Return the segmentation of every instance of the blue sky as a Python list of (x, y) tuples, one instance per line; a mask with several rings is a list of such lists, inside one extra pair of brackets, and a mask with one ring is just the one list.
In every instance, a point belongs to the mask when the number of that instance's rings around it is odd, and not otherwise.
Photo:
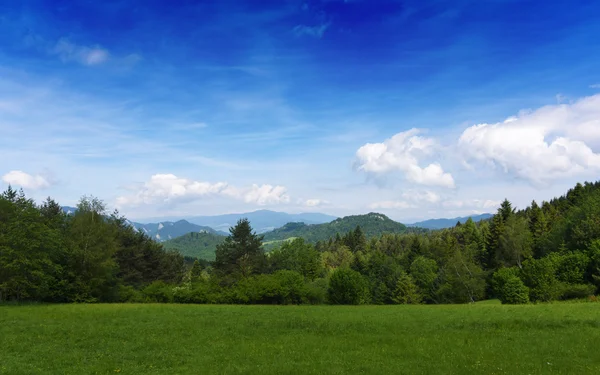
[(0, 173), (3, 187), (13, 183), (38, 200), (50, 195), (64, 204), (75, 204), (82, 194), (96, 195), (131, 218), (236, 212), (266, 208), (289, 212), (318, 211), (339, 215), (379, 211), (404, 221), (493, 211), (505, 196), (519, 206), (560, 195), (578, 181), (595, 180), (600, 172), (600, 6), (597, 1), (387, 1), (334, 0), (294, 1), (26, 1), (0, 3)]

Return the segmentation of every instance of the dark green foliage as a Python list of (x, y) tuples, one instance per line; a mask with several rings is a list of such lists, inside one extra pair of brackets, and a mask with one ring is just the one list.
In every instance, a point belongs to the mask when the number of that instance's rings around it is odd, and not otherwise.
[(506, 281), (503, 287), (501, 296), (501, 302), (504, 304), (525, 304), (529, 302), (529, 290), (518, 277), (509, 277)]
[(529, 302), (529, 290), (527, 287), (519, 277), (520, 270), (514, 266), (513, 268), (502, 268), (495, 272), (493, 276), (492, 283), (493, 289), (497, 298), (504, 304), (524, 304)]
[(580, 299), (587, 298), (593, 295), (597, 288), (593, 285), (587, 284), (562, 284), (560, 299), (564, 300), (575, 299)]
[(180, 282), (183, 271), (183, 259), (180, 255), (165, 252), (160, 245), (133, 230), (118, 214), (107, 216), (103, 203), (97, 199), (84, 197), (80, 202), (74, 215), (66, 216), (58, 204), (49, 198), (39, 207), (31, 200), (10, 188), (0, 196), (0, 300), (63, 302), (94, 302), (137, 301), (141, 295), (135, 291), (157, 280), (174, 283)]
[(263, 272), (266, 268), (266, 260), (262, 246), (262, 237), (253, 232), (248, 219), (240, 219), (235, 227), (230, 229), (230, 234), (223, 243), (218, 245), (216, 251), (216, 258), (214, 264), (214, 269), (218, 276), (222, 278), (225, 283), (230, 284), (249, 276)]
[[(57, 202), (49, 198), (39, 206), (23, 194), (10, 188), (0, 195), (0, 301), (87, 302), (261, 303), (266, 304), (330, 303), (334, 304), (469, 303), (496, 297), (506, 304), (550, 301), (560, 299), (586, 299), (600, 288), (600, 183), (578, 185), (562, 197), (518, 211), (506, 199), (491, 220), (477, 223), (471, 220), (441, 231), (411, 231), (379, 214), (346, 217), (325, 225), (290, 224), (278, 231), (287, 241), (270, 241), (271, 252), (265, 256), (262, 237), (254, 233), (247, 220), (241, 220), (216, 247), (214, 262), (182, 256), (180, 251), (165, 251), (163, 246), (132, 228), (127, 220), (116, 213), (108, 215), (101, 200), (83, 197), (74, 215), (65, 215)], [(194, 233), (172, 242), (192, 246), (208, 234)]]
[(295, 271), (310, 280), (314, 280), (322, 273), (323, 269), (320, 255), (313, 245), (307, 243), (302, 239), (297, 239), (285, 243), (279, 248), (269, 253), (268, 258), (269, 268), (272, 273), (279, 270), (290, 270)]
[(561, 286), (556, 277), (556, 264), (548, 257), (538, 259), (529, 259), (523, 263), (522, 278), (526, 286), (530, 288), (530, 300), (535, 302), (540, 301), (549, 301), (557, 299), (561, 294)]
[(405, 273), (403, 273), (398, 279), (396, 284), (396, 288), (393, 295), (392, 299), (394, 303), (401, 304), (419, 304), (422, 302), (423, 298), (413, 280), (411, 276)]
[(328, 297), (330, 304), (356, 305), (368, 303), (370, 299), (367, 281), (365, 279), (361, 274), (349, 268), (337, 268), (332, 274), (329, 282)]
[(435, 293), (435, 282), (437, 278), (438, 266), (436, 262), (432, 259), (429, 259), (423, 256), (418, 256), (413, 262), (410, 267), (410, 274), (414, 282), (418, 289), (420, 295), (424, 297), (427, 300), (433, 300)]

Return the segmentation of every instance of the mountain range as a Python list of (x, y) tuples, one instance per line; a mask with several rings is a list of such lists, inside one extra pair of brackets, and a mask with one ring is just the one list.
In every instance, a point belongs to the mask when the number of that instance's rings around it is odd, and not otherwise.
[(416, 227), (434, 230), (439, 229), (449, 228), (454, 227), (459, 221), (462, 225), (470, 218), (476, 222), (489, 219), (494, 215), (487, 213), (485, 214), (453, 218), (448, 219), (446, 218), (435, 219), (431, 219), (411, 224), (407, 224), (408, 227)]

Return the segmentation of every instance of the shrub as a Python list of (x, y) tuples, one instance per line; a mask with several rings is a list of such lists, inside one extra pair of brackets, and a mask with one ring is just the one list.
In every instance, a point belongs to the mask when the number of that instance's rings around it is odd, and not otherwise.
[(349, 268), (338, 268), (332, 273), (329, 284), (328, 293), (329, 302), (332, 304), (342, 304), (355, 305), (368, 303), (370, 299), (368, 286), (367, 282), (361, 274)]
[(512, 278), (519, 276), (519, 269), (515, 267), (509, 268), (500, 268), (493, 274), (491, 282), (491, 286), (495, 296), (501, 300), (503, 299), (503, 295), (504, 287), (507, 281)]
[(146, 300), (149, 302), (168, 303), (173, 302), (173, 287), (167, 284), (162, 281), (156, 281), (143, 289), (142, 293)]
[(136, 289), (132, 286), (128, 286), (120, 285), (119, 290), (119, 295), (118, 302), (125, 303), (129, 302), (130, 303), (136, 303), (143, 302), (144, 298), (141, 292)]
[(500, 295), (500, 299), (503, 304), (525, 304), (529, 302), (529, 288), (523, 283), (521, 279), (515, 276), (509, 276), (505, 281), (502, 288)]
[(589, 298), (589, 297), (594, 295), (596, 288), (594, 285), (588, 284), (566, 284), (566, 283), (562, 285), (562, 294), (560, 299), (564, 300), (573, 299)]
[(561, 294), (561, 287), (560, 283), (556, 278), (556, 264), (548, 257), (538, 259), (530, 259), (524, 262), (523, 263), (522, 275), (525, 285), (530, 288), (530, 301), (551, 301), (559, 298)]
[(267, 274), (262, 274), (242, 280), (230, 291), (229, 298), (233, 300), (232, 302), (239, 303), (274, 304), (298, 304), (302, 303), (305, 293), (304, 277), (296, 271), (280, 270), (271, 275)]
[(319, 304), (323, 304), (327, 303), (328, 283), (327, 279), (323, 278), (320, 278), (306, 284), (304, 288), (305, 292), (304, 297), (304, 302), (315, 305)]

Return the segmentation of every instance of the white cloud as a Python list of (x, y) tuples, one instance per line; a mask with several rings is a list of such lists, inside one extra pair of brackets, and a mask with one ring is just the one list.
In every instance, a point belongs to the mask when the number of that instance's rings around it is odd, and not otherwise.
[(329, 27), (331, 23), (323, 23), (323, 24), (315, 26), (298, 25), (293, 28), (293, 31), (296, 36), (310, 36), (321, 39), (325, 32)]
[(450, 200), (442, 202), (442, 206), (446, 209), (462, 209), (481, 210), (479, 209), (488, 210), (494, 210), (500, 206), (501, 201), (493, 200), (469, 199), (464, 200)]
[(451, 174), (444, 172), (439, 163), (432, 163), (423, 168), (419, 164), (419, 157), (431, 155), (436, 146), (435, 139), (419, 136), (419, 129), (412, 129), (408, 131), (399, 133), (381, 143), (368, 143), (359, 148), (356, 154), (356, 163), (358, 170), (378, 175), (385, 174), (396, 171), (402, 172), (407, 180), (413, 183), (430, 186), (438, 186), (452, 188), (456, 185)]
[(116, 203), (117, 207), (132, 206), (136, 206), (144, 204), (171, 203), (175, 203), (187, 201), (191, 201), (210, 196), (214, 197), (218, 196), (240, 200), (249, 203), (260, 205), (288, 203), (290, 198), (285, 187), (265, 184), (259, 186), (255, 184), (247, 188), (239, 188), (223, 182), (214, 183), (195, 181), (178, 177), (172, 174), (155, 174), (135, 193), (131, 195), (118, 197)]
[(251, 188), (246, 190), (242, 190), (241, 195), (246, 203), (252, 203), (260, 205), (289, 203), (290, 199), (289, 195), (286, 194), (287, 190), (284, 186), (274, 186), (266, 184), (260, 185), (253, 184)]
[(595, 89), (600, 89), (600, 84), (594, 84), (590, 85), (590, 88)]
[(419, 202), (436, 203), (440, 202), (441, 198), (437, 193), (430, 191), (418, 191), (410, 190), (403, 193), (402, 196), (404, 199), (415, 202)]
[(308, 207), (316, 207), (324, 205), (329, 204), (329, 201), (318, 199), (306, 199), (308, 200), (304, 201), (304, 205)]
[(110, 56), (108, 50), (96, 45), (92, 47), (76, 45), (65, 38), (61, 38), (50, 52), (57, 55), (63, 62), (74, 61), (90, 66), (102, 64), (108, 60)]
[(7, 184), (16, 185), (26, 189), (30, 189), (34, 190), (47, 188), (51, 185), (47, 179), (40, 175), (31, 175), (26, 173), (22, 171), (11, 171), (2, 177), (3, 182)]
[(382, 202), (377, 202), (373, 203), (368, 206), (371, 209), (405, 209), (416, 208), (416, 206), (408, 202), (404, 201), (380, 201)]
[(500, 167), (505, 173), (509, 173), (537, 184), (546, 184), (553, 180), (576, 175), (582, 172), (600, 170), (600, 154), (594, 152), (590, 146), (600, 140), (600, 94), (582, 99), (572, 103), (548, 106), (512, 117), (501, 123), (475, 125), (466, 129), (459, 139), (459, 147), (468, 161), (472, 160)]

